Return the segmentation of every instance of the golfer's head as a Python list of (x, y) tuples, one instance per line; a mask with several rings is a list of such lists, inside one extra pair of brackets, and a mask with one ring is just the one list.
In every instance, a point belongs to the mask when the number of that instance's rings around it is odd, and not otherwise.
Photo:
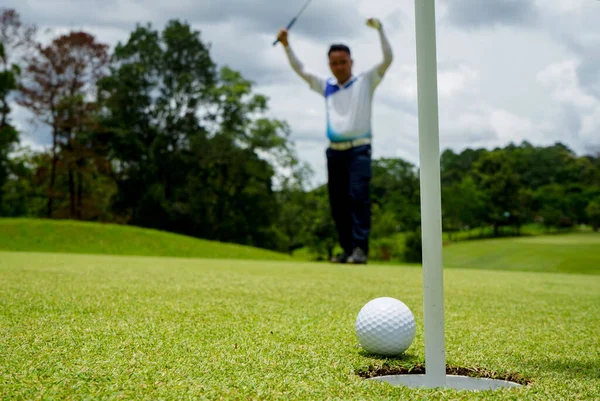
[(346, 80), (351, 76), (352, 72), (352, 62), (350, 49), (346, 45), (340, 44), (331, 45), (328, 53), (329, 59), (329, 63), (331, 71), (338, 81), (342, 82)]

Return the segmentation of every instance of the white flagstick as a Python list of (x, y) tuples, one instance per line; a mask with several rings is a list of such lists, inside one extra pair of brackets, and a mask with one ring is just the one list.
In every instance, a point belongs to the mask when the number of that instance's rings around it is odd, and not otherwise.
[(425, 348), (425, 375), (404, 374), (374, 377), (370, 380), (382, 381), (394, 385), (431, 388), (450, 388), (475, 391), (510, 387), (520, 387), (518, 383), (497, 379), (483, 379), (465, 376), (446, 375), (445, 337), (444, 326), (444, 298), (443, 275), (440, 161), (438, 115), (435, 13), (435, 0), (415, 0), (418, 102), (420, 172), (421, 206), (421, 218), (423, 249), (424, 324)]
[(444, 319), (444, 303), (442, 247), (441, 200), (440, 165), (437, 85), (436, 39), (435, 18), (435, 0), (415, 0), (418, 105), (421, 205), (421, 215), (423, 254), (424, 324), (426, 387), (442, 387), (446, 386)]

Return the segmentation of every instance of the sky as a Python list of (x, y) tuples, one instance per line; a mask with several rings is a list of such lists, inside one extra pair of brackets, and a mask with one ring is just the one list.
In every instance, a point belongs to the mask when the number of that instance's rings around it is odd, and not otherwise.
[[(579, 154), (600, 152), (600, 0), (436, 0), (439, 119), (440, 152), (449, 148), (459, 152), (466, 148), (491, 148), (526, 141), (541, 147), (561, 141)], [(254, 82), (254, 92), (269, 96), (270, 117), (286, 120), (292, 129), (291, 138), (301, 159), (309, 164), (314, 172), (312, 185), (326, 182), (325, 101), (292, 71), (281, 45), (271, 46), (276, 35), (303, 5), (306, 0), (169, 0), (3, 0), (3, 7), (16, 8), (24, 21), (38, 25), (43, 41), (70, 30), (86, 30), (111, 46), (126, 40), (137, 23), (149, 23), (159, 29), (170, 19), (183, 19), (201, 32), (202, 39), (210, 44), (212, 57), (218, 65), (229, 65)], [(372, 16), (381, 20), (395, 58), (373, 98), (373, 157), (400, 157), (418, 166), (419, 161), (414, 0), (313, 0), (289, 32), (290, 44), (303, 64), (314, 73), (330, 76), (326, 53), (331, 42), (342, 42), (351, 47), (355, 74), (370, 67), (383, 58), (378, 33), (364, 24)], [(50, 143), (48, 131), (31, 122), (28, 113), (15, 105), (13, 120), (23, 132), (23, 144), (39, 147)]]

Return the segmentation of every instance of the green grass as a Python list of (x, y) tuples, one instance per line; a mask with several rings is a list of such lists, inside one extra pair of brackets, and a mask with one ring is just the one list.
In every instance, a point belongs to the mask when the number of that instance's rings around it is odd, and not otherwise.
[(20, 219), (0, 219), (0, 250), (73, 253), (115, 255), (162, 256), (275, 260), (291, 260), (290, 256), (283, 254), (241, 245), (202, 240), (186, 236), (154, 230), (122, 225), (93, 223), (62, 220)]
[[(448, 269), (445, 273), (445, 300), (447, 363), (453, 366), (484, 369), (501, 373), (516, 373), (532, 381), (529, 387), (471, 394), (449, 390), (417, 390), (366, 381), (356, 373), (383, 368), (409, 367), (424, 362), (421, 269), (417, 267), (372, 265), (358, 267), (272, 261), (211, 260), (121, 256), (68, 255), (57, 253), (0, 252), (0, 399), (95, 399), (328, 400), (560, 400), (598, 399), (600, 384), (598, 365), (600, 358), (600, 280), (584, 275), (461, 269)], [(378, 296), (394, 296), (404, 301), (415, 313), (418, 334), (404, 359), (384, 359), (366, 355), (357, 346), (353, 324), (357, 313), (366, 302)]]
[[(223, 244), (133, 227), (62, 221), (0, 219), (0, 250), (0, 256), (0, 398), (23, 399), (189, 399), (277, 400), (282, 399), (392, 399), (503, 399), (598, 399), (600, 380), (597, 365), (600, 355), (600, 280), (590, 274), (600, 274), (600, 234), (573, 234), (456, 242), (444, 248), (447, 363), (454, 368), (481, 370), (532, 380), (528, 387), (472, 394), (443, 390), (415, 390), (367, 381), (361, 376), (422, 366), (424, 362), (421, 267), (377, 264), (355, 267), (269, 259), (290, 259), (284, 255), (237, 245)], [(394, 296), (406, 302), (415, 314), (418, 329), (415, 341), (405, 357), (394, 360), (370, 356), (358, 349), (353, 326), (356, 315), (365, 302), (379, 296)]]
[[(406, 233), (396, 233), (388, 237), (371, 239), (370, 244), (370, 259), (375, 260), (379, 263), (403, 263), (403, 256), (405, 247)], [(293, 259), (297, 261), (317, 261), (320, 256), (305, 247), (297, 249), (293, 252)], [(388, 261), (382, 258), (383, 254), (381, 249), (387, 248), (391, 255), (391, 259)], [(342, 251), (341, 247), (338, 244), (334, 249), (334, 254)], [(322, 259), (324, 255), (320, 255)]]
[[(494, 237), (494, 232), (493, 227), (489, 226), (479, 227), (453, 232), (443, 232), (443, 239), (446, 241), (459, 241)], [(560, 234), (569, 232), (588, 231), (591, 229), (579, 226), (561, 229), (547, 227), (541, 224), (532, 223), (524, 225), (519, 229), (518, 234), (521, 236), (532, 236), (552, 234)], [(507, 237), (515, 236), (517, 232), (512, 226), (501, 226), (499, 229), (500, 236)]]
[(444, 248), (444, 266), (449, 267), (483, 269), (508, 270), (594, 274), (600, 274), (600, 233), (574, 233), (568, 234), (541, 236), (464, 241), (451, 244)]
[[(443, 248), (444, 256), (444, 266), (449, 268), (482, 269), (512, 271), (550, 272), (558, 272), (588, 274), (600, 274), (600, 233), (588, 232), (555, 233), (545, 235), (535, 231), (535, 227), (529, 227), (527, 235), (520, 237), (515, 237), (480, 239), (470, 239), (466, 237), (454, 242), (447, 242)], [(385, 244), (393, 244), (396, 257), (388, 262), (377, 261), (378, 264), (403, 264), (399, 255), (403, 255), (405, 238), (404, 234), (398, 234), (387, 240)], [(314, 260), (315, 256), (305, 249), (299, 249), (294, 254), (294, 259), (298, 261), (307, 261)], [(371, 242), (372, 250), (372, 256), (376, 257), (380, 255), (378, 247), (382, 240), (376, 240)]]
[[(499, 237), (494, 237), (494, 231), (492, 227), (479, 227), (471, 229), (454, 232), (442, 232), (442, 239), (445, 245), (450, 245), (461, 242), (468, 241), (479, 241), (485, 239), (516, 238), (525, 238), (535, 236), (548, 237), (557, 235), (559, 238), (565, 235), (576, 233), (591, 233), (591, 228), (579, 226), (571, 228), (565, 229), (548, 228), (540, 224), (528, 224), (521, 227), (518, 236), (515, 230), (511, 227), (501, 227)], [(400, 232), (384, 238), (372, 238), (370, 255), (371, 259), (381, 263), (405, 263), (404, 256), (406, 236), (407, 232)], [(301, 248), (294, 251), (293, 255), (294, 260), (311, 261), (316, 261), (318, 256), (306, 248)], [(391, 256), (390, 260), (384, 257), (383, 251), (386, 247)], [(336, 247), (335, 252), (340, 252), (342, 248)]]

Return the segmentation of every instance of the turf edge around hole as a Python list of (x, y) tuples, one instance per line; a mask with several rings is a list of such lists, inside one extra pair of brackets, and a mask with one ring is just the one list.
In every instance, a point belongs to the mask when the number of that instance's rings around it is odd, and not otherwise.
[[(451, 365), (446, 365), (446, 375), (453, 375), (502, 380), (518, 383), (524, 386), (530, 385), (533, 381), (529, 378), (525, 378), (521, 374), (514, 372), (497, 372), (488, 370), (483, 368), (473, 367), (462, 367)], [(365, 368), (357, 369), (354, 373), (363, 378), (371, 378), (380, 376), (395, 375), (418, 374), (425, 374), (425, 364), (417, 364), (409, 368), (400, 366), (372, 366)]]

